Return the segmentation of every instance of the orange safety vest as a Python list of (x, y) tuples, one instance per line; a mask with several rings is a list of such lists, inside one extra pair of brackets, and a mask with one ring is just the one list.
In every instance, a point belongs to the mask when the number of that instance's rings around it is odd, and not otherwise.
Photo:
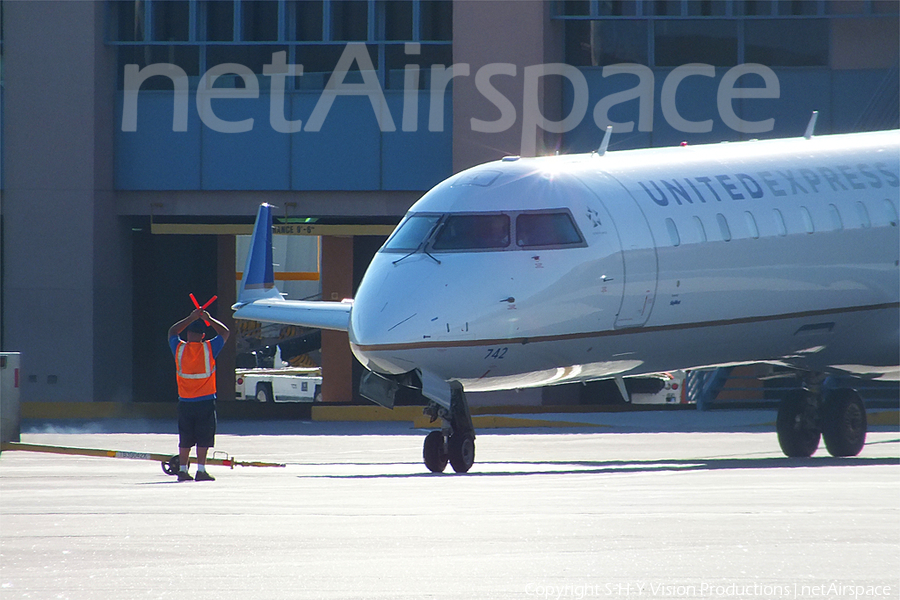
[(210, 341), (192, 342), (179, 341), (175, 354), (176, 368), (176, 375), (179, 397), (187, 399), (208, 396), (216, 394), (215, 363)]

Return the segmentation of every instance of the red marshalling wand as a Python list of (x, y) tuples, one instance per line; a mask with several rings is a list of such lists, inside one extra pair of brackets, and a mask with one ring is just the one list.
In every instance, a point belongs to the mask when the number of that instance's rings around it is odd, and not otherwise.
[[(189, 294), (189, 295), (195, 307), (196, 308), (205, 310), (209, 306), (217, 299), (217, 295), (213, 295), (206, 303), (201, 306), (192, 293)], [(210, 326), (210, 322), (204, 319), (204, 323), (208, 326)]]

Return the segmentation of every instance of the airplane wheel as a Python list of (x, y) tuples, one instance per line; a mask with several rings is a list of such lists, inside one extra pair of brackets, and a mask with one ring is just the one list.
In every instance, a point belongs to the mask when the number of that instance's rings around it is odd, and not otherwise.
[(811, 457), (818, 447), (821, 432), (816, 422), (816, 406), (814, 400), (803, 391), (795, 395), (786, 397), (782, 400), (778, 410), (776, 425), (779, 444), (784, 454), (789, 457)]
[(444, 449), (444, 437), (442, 431), (432, 431), (426, 437), (424, 441), (423, 453), (424, 463), (429, 470), (434, 473), (440, 473), (444, 471), (448, 462), (448, 456)]
[(823, 418), (822, 436), (828, 451), (832, 456), (838, 457), (855, 456), (859, 454), (865, 444), (867, 429), (867, 420), (864, 405), (858, 396), (852, 390), (838, 390), (826, 400)]
[(458, 473), (467, 473), (474, 463), (475, 453), (475, 446), (474, 439), (470, 434), (450, 435), (449, 442), (449, 461), (454, 471)]

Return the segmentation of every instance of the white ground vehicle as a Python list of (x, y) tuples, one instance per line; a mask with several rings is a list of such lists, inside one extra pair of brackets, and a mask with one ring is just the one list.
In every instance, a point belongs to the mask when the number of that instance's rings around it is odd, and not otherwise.
[(275, 369), (239, 369), (235, 370), (236, 400), (255, 400), (261, 402), (316, 402), (321, 401), (321, 387), (322, 379), (320, 369), (300, 368), (288, 368)]

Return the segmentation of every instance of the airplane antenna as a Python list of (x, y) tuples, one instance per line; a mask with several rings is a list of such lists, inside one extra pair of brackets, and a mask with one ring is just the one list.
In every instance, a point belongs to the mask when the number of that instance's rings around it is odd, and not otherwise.
[(813, 111), (808, 125), (805, 133), (804, 138), (808, 140), (813, 137), (815, 127), (818, 115), (818, 111)]
[(614, 379), (622, 398), (626, 403), (630, 403), (632, 399), (626, 387), (625, 382), (623, 377), (617, 375)]
[(613, 127), (612, 125), (608, 125), (605, 132), (603, 139), (597, 153), (599, 156), (603, 156), (607, 151)]

